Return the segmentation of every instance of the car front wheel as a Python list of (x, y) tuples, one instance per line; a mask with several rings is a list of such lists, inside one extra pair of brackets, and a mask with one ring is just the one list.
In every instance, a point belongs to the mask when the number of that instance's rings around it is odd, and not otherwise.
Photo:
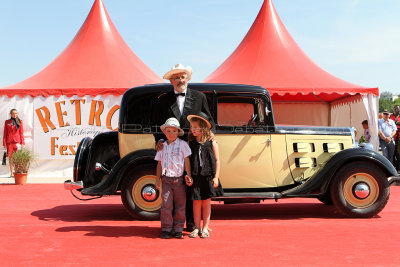
[(379, 213), (385, 206), (389, 198), (390, 188), (384, 172), (380, 168), (373, 164), (365, 162), (358, 161), (346, 165), (336, 173), (332, 181), (331, 188), (331, 199), (335, 206), (343, 215), (351, 217), (371, 217)]
[(155, 189), (156, 168), (155, 165), (149, 164), (133, 168), (123, 177), (123, 181), (121, 187), (121, 198), (125, 208), (132, 217), (139, 220), (158, 220), (160, 215), (161, 199), (159, 190)]

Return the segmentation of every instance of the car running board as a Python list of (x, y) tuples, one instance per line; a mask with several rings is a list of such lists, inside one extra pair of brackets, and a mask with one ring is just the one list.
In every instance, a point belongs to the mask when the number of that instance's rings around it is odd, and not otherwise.
[(218, 201), (219, 200), (221, 200), (229, 198), (250, 198), (269, 199), (278, 199), (282, 198), (282, 194), (278, 192), (224, 192), (224, 196), (222, 197), (220, 197), (212, 198)]

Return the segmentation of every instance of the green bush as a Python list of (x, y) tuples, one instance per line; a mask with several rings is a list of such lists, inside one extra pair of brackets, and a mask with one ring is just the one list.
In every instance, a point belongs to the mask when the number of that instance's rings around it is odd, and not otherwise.
[(21, 148), (12, 154), (12, 164), (14, 167), (14, 172), (17, 173), (27, 173), (32, 162), (34, 161), (35, 157), (34, 152), (26, 148)]

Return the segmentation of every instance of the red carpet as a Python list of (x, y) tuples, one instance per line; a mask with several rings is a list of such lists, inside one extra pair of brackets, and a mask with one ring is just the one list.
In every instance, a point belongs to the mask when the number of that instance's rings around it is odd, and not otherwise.
[(268, 201), (261, 204), (222, 205), (214, 203), (211, 225), (212, 231), (209, 239), (189, 239), (186, 235), (183, 240), (162, 240), (158, 238), (160, 230), (158, 222), (132, 221), (125, 211), (118, 196), (84, 202), (76, 199), (59, 184), (28, 184), (24, 186), (8, 185), (0, 185), (0, 266), (68, 266), (73, 265), (94, 266), (181, 265), (262, 266), (399, 266), (400, 258), (400, 186), (391, 187), (391, 196), (388, 204), (378, 217), (370, 219), (350, 219), (338, 217), (333, 207), (326, 206), (313, 199), (289, 199), (276, 202)]

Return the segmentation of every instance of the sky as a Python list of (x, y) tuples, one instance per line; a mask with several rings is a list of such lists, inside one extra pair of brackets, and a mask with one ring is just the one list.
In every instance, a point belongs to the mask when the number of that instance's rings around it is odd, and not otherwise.
[[(330, 73), (349, 82), (370, 87), (379, 87), (381, 92), (387, 91), (400, 95), (400, 0), (273, 0), (274, 5), (282, 21), (294, 39), (308, 56), (321, 67)], [(173, 0), (169, 1), (161, 0), (103, 0), (107, 10), (116, 27), (126, 42), (139, 58), (161, 77), (176, 63), (188, 64), (194, 69), (192, 82), (200, 82), (215, 70), (239, 45), (254, 21), (264, 0)], [(94, 0), (73, 0), (65, 1), (43, 0), (36, 1), (28, 0), (0, 0), (0, 87), (15, 84), (37, 73), (47, 65), (66, 48), (80, 28), (89, 12)]]

